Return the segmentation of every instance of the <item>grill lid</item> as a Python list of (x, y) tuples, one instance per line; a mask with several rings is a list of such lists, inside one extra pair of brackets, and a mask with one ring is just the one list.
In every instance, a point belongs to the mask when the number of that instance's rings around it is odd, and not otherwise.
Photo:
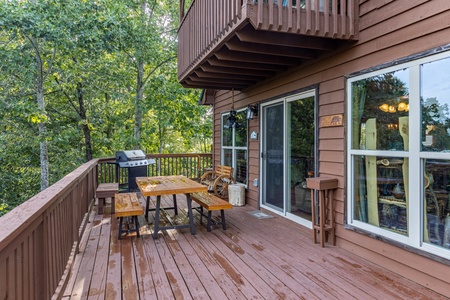
[(141, 150), (125, 150), (123, 151), (116, 151), (116, 162), (123, 162), (141, 160), (145, 160), (146, 156), (144, 152)]

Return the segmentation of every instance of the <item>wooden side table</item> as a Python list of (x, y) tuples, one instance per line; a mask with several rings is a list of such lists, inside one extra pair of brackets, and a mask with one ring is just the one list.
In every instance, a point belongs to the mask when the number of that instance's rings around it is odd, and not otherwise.
[(96, 190), (96, 197), (98, 200), (98, 214), (103, 214), (103, 208), (105, 204), (106, 200), (106, 198), (111, 198), (111, 214), (115, 214), (115, 196), (118, 192), (119, 187), (118, 183), (103, 183), (99, 184)]
[[(312, 213), (312, 219), (313, 239), (314, 243), (317, 243), (317, 235), (319, 235), (321, 247), (324, 247), (325, 239), (325, 234), (328, 233), (331, 237), (333, 246), (335, 246), (335, 229), (334, 218), (333, 195), (333, 190), (338, 187), (338, 179), (331, 177), (317, 177), (313, 178), (307, 178), (307, 187), (311, 189)], [(318, 205), (318, 216), (316, 216), (316, 202)], [(318, 201), (315, 201), (316, 189), (318, 196)]]

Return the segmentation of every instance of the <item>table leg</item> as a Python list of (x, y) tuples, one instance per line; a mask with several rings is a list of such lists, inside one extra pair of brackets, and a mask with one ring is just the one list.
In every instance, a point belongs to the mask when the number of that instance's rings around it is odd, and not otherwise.
[(173, 194), (173, 199), (174, 207), (175, 215), (178, 215), (177, 202), (176, 194)]
[(119, 220), (119, 227), (118, 236), (118, 240), (120, 240), (122, 235), (123, 218), (124, 217), (120, 217)]
[[(160, 214), (160, 210), (161, 196), (159, 195), (158, 194), (157, 198), (155, 216), (154, 229), (153, 238), (156, 239), (158, 238), (159, 226)], [(189, 200), (188, 202), (188, 208), (189, 206)]]
[(190, 222), (191, 234), (194, 235), (196, 233), (195, 228), (194, 219), (192, 209), (192, 201), (189, 193), (187, 194), (186, 195), (188, 209), (189, 221)]
[(145, 213), (145, 218), (147, 221), (148, 223), (148, 214), (149, 208), (150, 196), (147, 196), (146, 204)]

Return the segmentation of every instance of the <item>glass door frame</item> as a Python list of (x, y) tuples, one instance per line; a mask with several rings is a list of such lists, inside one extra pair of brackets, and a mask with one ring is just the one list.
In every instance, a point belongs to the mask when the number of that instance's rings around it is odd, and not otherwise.
[[(260, 151), (260, 163), (261, 169), (259, 181), (261, 183), (259, 189), (259, 201), (260, 207), (287, 218), (306, 227), (311, 228), (312, 222), (289, 212), (288, 211), (289, 200), (288, 193), (288, 186), (289, 172), (286, 161), (288, 152), (288, 143), (291, 142), (287, 139), (288, 133), (287, 123), (288, 117), (287, 103), (311, 97), (314, 97), (314, 171), (318, 172), (318, 121), (317, 123), (318, 102), (317, 89), (309, 89), (302, 92), (292, 95), (279, 98), (265, 103), (261, 103), (260, 126), (261, 130)], [(284, 176), (283, 191), (283, 199), (284, 203), (282, 211), (263, 204), (264, 194), (266, 192), (264, 184), (265, 169), (262, 154), (265, 148), (265, 128), (264, 109), (269, 106), (282, 103), (283, 105), (283, 133), (284, 137), (283, 154), (283, 172)]]

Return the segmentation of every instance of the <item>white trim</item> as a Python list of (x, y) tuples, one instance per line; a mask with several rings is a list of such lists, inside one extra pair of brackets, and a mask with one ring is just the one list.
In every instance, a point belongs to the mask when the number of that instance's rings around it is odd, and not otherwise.
[[(450, 58), (450, 51), (446, 51), (438, 54), (382, 69), (372, 72), (359, 75), (348, 79), (346, 87), (347, 91), (347, 106), (346, 110), (348, 118), (347, 139), (347, 187), (346, 192), (347, 196), (347, 223), (356, 227), (410, 246), (445, 258), (450, 260), (450, 252), (448, 249), (429, 243), (423, 243), (423, 233), (425, 228), (424, 219), (424, 209), (423, 180), (422, 175), (416, 175), (424, 173), (423, 166), (424, 159), (435, 159), (450, 160), (450, 152), (429, 152), (421, 150), (421, 108), (420, 104), (421, 92), (421, 65), (424, 64)], [(409, 75), (409, 81), (408, 85), (409, 93), (409, 140), (408, 151), (368, 150), (352, 149), (353, 130), (352, 115), (352, 84), (357, 81), (379, 75), (404, 69), (408, 69)], [(407, 206), (408, 225), (408, 235), (403, 235), (354, 219), (355, 203), (354, 198), (355, 180), (353, 179), (354, 173), (354, 157), (363, 156), (403, 157), (409, 159), (409, 170), (408, 174), (409, 184), (409, 202)]]

